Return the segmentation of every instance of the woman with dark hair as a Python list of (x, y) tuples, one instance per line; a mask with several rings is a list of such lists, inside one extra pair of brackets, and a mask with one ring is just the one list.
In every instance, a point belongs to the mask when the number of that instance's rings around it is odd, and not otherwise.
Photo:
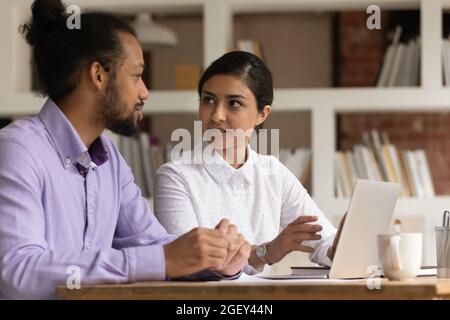
[[(176, 161), (163, 165), (157, 173), (157, 187), (154, 201), (157, 218), (170, 233), (181, 234), (197, 226), (214, 226), (221, 218), (226, 217), (236, 225), (252, 246), (249, 263), (254, 269), (249, 272), (261, 271), (266, 264), (277, 263), (292, 251), (308, 252), (312, 261), (325, 265), (330, 265), (336, 245), (334, 241), (336, 230), (319, 209), (296, 177), (273, 156), (261, 155), (252, 150), (249, 143), (250, 135), (256, 128), (260, 127), (270, 114), (273, 98), (272, 75), (263, 62), (256, 56), (246, 52), (237, 51), (225, 54), (210, 65), (199, 80), (198, 91), (200, 97), (199, 112), (204, 139), (208, 140), (207, 147), (213, 145), (212, 152), (203, 152), (202, 162), (190, 161), (197, 156), (192, 152), (183, 154), (181, 161)], [(237, 139), (238, 135), (229, 134), (237, 131), (245, 132), (244, 139)], [(215, 131), (214, 139), (207, 139), (211, 130)]]

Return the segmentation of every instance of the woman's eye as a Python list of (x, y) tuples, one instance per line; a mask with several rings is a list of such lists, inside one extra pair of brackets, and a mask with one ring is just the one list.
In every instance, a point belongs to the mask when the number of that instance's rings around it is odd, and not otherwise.
[(204, 103), (210, 104), (214, 103), (214, 99), (208, 96), (204, 96), (206, 97), (202, 97), (204, 98), (202, 99)]
[(241, 105), (240, 101), (236, 100), (231, 100), (229, 103), (231, 107), (240, 107), (242, 104)]

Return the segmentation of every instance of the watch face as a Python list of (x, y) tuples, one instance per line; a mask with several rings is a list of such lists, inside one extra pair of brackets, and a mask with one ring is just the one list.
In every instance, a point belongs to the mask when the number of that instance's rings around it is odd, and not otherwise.
[(259, 257), (264, 257), (265, 255), (265, 251), (266, 251), (264, 246), (258, 246), (255, 251), (256, 256)]

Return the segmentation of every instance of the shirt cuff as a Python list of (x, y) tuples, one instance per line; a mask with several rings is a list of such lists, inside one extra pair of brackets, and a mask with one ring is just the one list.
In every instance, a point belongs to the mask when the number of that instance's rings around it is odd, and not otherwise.
[(334, 234), (327, 239), (321, 243), (316, 248), (315, 252), (311, 254), (310, 259), (313, 262), (326, 267), (331, 267), (332, 263), (332, 262), (328, 256), (327, 253), (329, 249), (333, 244), (334, 238)]
[(242, 270), (240, 270), (237, 274), (229, 276), (227, 275), (222, 274), (216, 271), (209, 269), (202, 271), (205, 272), (205, 276), (214, 281), (215, 280), (233, 280), (237, 279), (241, 276), (242, 272)]
[(240, 271), (236, 274), (231, 276), (224, 275), (213, 270), (209, 269), (205, 269), (196, 273), (186, 276), (174, 278), (168, 278), (165, 280), (180, 281), (209, 281), (230, 280), (234, 280), (240, 277), (242, 273), (242, 271)]
[(162, 281), (166, 279), (165, 268), (165, 259), (163, 247), (162, 245), (154, 245), (150, 246), (141, 246), (123, 249), (126, 251), (130, 264), (130, 282), (149, 281), (149, 280), (158, 281), (158, 280)]
[(233, 280), (238, 279), (241, 275), (243, 271), (241, 270), (236, 274), (231, 276), (223, 275), (214, 271), (212, 271), (216, 273), (221, 276), (222, 276), (222, 279), (219, 280)]

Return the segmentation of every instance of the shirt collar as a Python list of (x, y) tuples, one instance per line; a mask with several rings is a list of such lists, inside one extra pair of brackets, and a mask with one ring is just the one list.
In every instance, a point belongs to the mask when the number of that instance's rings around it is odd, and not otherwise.
[(255, 158), (254, 151), (251, 149), (249, 143), (247, 146), (247, 158), (245, 163), (241, 167), (237, 169), (231, 166), (219, 153), (214, 151), (210, 152), (203, 152), (203, 164), (205, 168), (208, 172), (217, 182), (221, 184), (228, 183), (230, 179), (234, 176), (241, 176), (249, 184), (254, 184), (254, 172)]
[(39, 117), (46, 129), (54, 145), (64, 167), (67, 168), (71, 166), (75, 163), (79, 163), (84, 167), (87, 163), (87, 156), (89, 164), (92, 162), (98, 166), (107, 161), (106, 151), (101, 136), (96, 139), (92, 144), (88, 152), (87, 148), (70, 122), (64, 114), (52, 99), (48, 98), (40, 112)]

